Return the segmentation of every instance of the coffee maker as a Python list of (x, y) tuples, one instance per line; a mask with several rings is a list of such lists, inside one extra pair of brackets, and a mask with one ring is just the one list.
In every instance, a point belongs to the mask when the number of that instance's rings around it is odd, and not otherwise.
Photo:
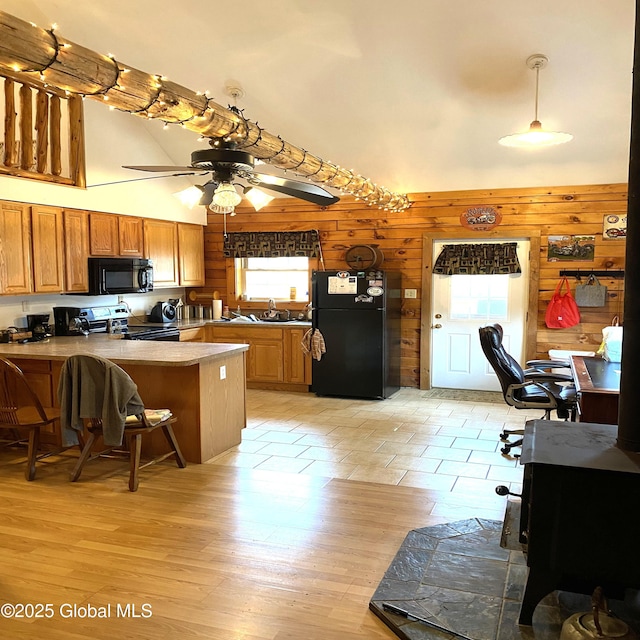
[(27, 316), (27, 328), (32, 334), (32, 341), (40, 341), (52, 336), (49, 322), (50, 314), (32, 314)]
[[(77, 307), (54, 307), (55, 331), (57, 336), (87, 336), (90, 332), (91, 326), (87, 318), (91, 310)], [(106, 319), (104, 325), (106, 331)]]

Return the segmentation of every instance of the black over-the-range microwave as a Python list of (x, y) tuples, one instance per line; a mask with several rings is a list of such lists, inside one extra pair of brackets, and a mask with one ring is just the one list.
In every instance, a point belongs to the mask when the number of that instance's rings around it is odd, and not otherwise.
[(153, 291), (153, 265), (151, 260), (138, 258), (88, 258), (89, 282), (89, 295), (121, 294), (130, 293), (141, 293)]

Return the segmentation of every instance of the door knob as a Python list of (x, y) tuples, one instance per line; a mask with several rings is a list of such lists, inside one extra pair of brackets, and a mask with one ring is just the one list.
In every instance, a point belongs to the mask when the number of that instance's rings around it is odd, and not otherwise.
[(436, 315), (435, 313), (435, 318), (438, 319), (439, 319), (443, 316), (441, 314), (437, 313)]
[(443, 328), (441, 324), (436, 324), (432, 326), (432, 328), (437, 329)]

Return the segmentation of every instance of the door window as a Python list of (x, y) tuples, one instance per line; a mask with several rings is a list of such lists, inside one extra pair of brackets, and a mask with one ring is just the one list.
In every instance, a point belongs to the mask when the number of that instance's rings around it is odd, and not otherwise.
[(451, 279), (450, 298), (450, 318), (458, 320), (477, 319), (483, 321), (498, 321), (507, 319), (507, 314), (509, 291), (509, 275), (489, 275), (485, 276), (469, 275), (452, 275)]

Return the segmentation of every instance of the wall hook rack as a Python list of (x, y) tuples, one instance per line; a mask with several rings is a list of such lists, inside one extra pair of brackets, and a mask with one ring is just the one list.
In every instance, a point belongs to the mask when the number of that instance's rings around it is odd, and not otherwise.
[(578, 280), (582, 277), (588, 277), (591, 275), (604, 278), (624, 278), (624, 270), (600, 270), (579, 269), (575, 270), (560, 270), (560, 277), (576, 277)]

